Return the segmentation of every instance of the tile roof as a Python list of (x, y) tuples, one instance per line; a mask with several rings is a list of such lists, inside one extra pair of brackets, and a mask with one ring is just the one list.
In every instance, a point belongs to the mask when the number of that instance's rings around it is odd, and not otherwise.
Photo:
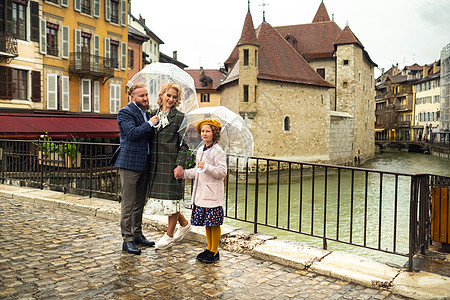
[(312, 22), (315, 23), (315, 22), (319, 22), (330, 21), (329, 15), (323, 2), (320, 5)]
[[(213, 89), (216, 90), (221, 83), (222, 85), (222, 83), (226, 77), (227, 76), (220, 71), (218, 70), (209, 70), (203, 69), (203, 74), (201, 69), (196, 69), (194, 70), (185, 70), (194, 80), (196, 90), (209, 90)], [(203, 87), (202, 85), (202, 81), (199, 80), (205, 76), (209, 77), (212, 81), (212, 85), (208, 85), (207, 87)]]
[(237, 45), (238, 46), (245, 44), (258, 45), (258, 43), (256, 37), (255, 31), (251, 15), (249, 12), (246, 15), (243, 28), (241, 35), (241, 37)]
[(150, 37), (140, 32), (136, 29), (130, 25), (128, 27), (128, 34), (132, 36), (134, 36), (142, 40), (146, 41), (150, 39)]
[(334, 43), (341, 33), (342, 31), (336, 23), (331, 21), (320, 22), (305, 24), (283, 26), (275, 27), (276, 30), (285, 38), (290, 35), (294, 37), (297, 41), (293, 46), (305, 59), (316, 58), (325, 58), (332, 57), (334, 52)]
[(362, 48), (363, 50), (364, 48), (364, 46), (362, 44), (354, 34), (351, 30), (348, 25), (342, 30), (342, 31), (338, 38), (334, 41), (334, 45), (354, 44), (356, 44)]
[(297, 83), (329, 87), (334, 87), (326, 81), (314, 71), (306, 61), (272, 26), (267, 23), (263, 22), (256, 31), (258, 42), (260, 46), (259, 50), (258, 67), (259, 72), (258, 79), (263, 79)]

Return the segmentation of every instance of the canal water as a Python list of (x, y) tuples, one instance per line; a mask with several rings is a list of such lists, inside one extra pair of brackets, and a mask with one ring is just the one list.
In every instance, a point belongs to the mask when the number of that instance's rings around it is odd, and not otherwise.
[[(409, 176), (381, 175), (377, 173), (355, 172), (344, 170), (339, 171), (328, 168), (325, 185), (325, 169), (317, 168), (313, 178), (309, 169), (296, 178), (293, 174), (290, 186), (286, 180), (281, 180), (279, 184), (260, 185), (258, 192), (258, 221), (269, 226), (258, 225), (258, 232), (276, 236), (283, 240), (292, 240), (322, 248), (323, 240), (312, 235), (321, 236), (325, 234), (327, 238), (389, 251), (408, 253), (409, 218), (409, 208), (411, 180)], [(428, 173), (450, 177), (450, 160), (430, 155), (404, 152), (384, 152), (359, 167), (368, 169), (410, 174)], [(228, 200), (225, 207), (227, 215), (241, 219), (254, 220), (254, 203), (255, 185), (249, 185), (247, 189), (230, 185), (228, 192)], [(329, 250), (346, 252), (402, 266), (408, 261), (406, 257), (327, 240), (327, 246)], [(253, 224), (226, 219), (225, 223), (253, 231)], [(302, 234), (271, 228), (270, 225), (303, 232)], [(298, 175), (300, 171), (292, 171)]]

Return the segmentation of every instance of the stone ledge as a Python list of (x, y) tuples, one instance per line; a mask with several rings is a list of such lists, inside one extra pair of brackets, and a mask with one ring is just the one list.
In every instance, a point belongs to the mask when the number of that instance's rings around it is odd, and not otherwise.
[(389, 288), (392, 284), (393, 279), (397, 276), (400, 270), (396, 268), (390, 267), (385, 264), (381, 263), (357, 256), (337, 251), (335, 251), (321, 260), (313, 262), (309, 270), (320, 274), (356, 283), (373, 288)]
[(316, 261), (318, 261), (329, 254), (331, 253), (329, 251), (317, 248), (291, 241), (277, 240), (269, 240), (258, 246), (251, 252), (251, 255), (258, 258), (267, 260), (300, 269), (306, 269), (312, 265)]
[(450, 299), (450, 278), (426, 272), (421, 271), (419, 272), (402, 272), (394, 279), (392, 291), (397, 294), (415, 299)]

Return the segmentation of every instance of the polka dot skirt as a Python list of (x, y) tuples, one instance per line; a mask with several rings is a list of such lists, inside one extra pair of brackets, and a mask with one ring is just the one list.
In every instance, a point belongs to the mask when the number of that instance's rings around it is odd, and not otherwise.
[(222, 206), (211, 208), (199, 207), (194, 205), (191, 218), (191, 224), (195, 226), (217, 226), (223, 224), (224, 214), (223, 208)]

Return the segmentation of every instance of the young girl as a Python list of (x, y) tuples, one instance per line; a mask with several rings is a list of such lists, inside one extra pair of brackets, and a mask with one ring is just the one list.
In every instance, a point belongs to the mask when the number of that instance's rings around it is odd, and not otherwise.
[(217, 143), (220, 138), (221, 125), (218, 121), (207, 119), (198, 123), (197, 127), (197, 131), (200, 135), (205, 145), (197, 151), (196, 158), (197, 165), (196, 168), (190, 169), (184, 171), (184, 178), (189, 179), (195, 178), (193, 194), (193, 208), (191, 220), (191, 224), (195, 226), (205, 226), (207, 241), (207, 249), (197, 256), (197, 260), (206, 263), (212, 263), (219, 260), (219, 253), (218, 248), (221, 235), (221, 226), (223, 223), (224, 214), (223, 210), (224, 182), (227, 173), (226, 156), (223, 150)]

